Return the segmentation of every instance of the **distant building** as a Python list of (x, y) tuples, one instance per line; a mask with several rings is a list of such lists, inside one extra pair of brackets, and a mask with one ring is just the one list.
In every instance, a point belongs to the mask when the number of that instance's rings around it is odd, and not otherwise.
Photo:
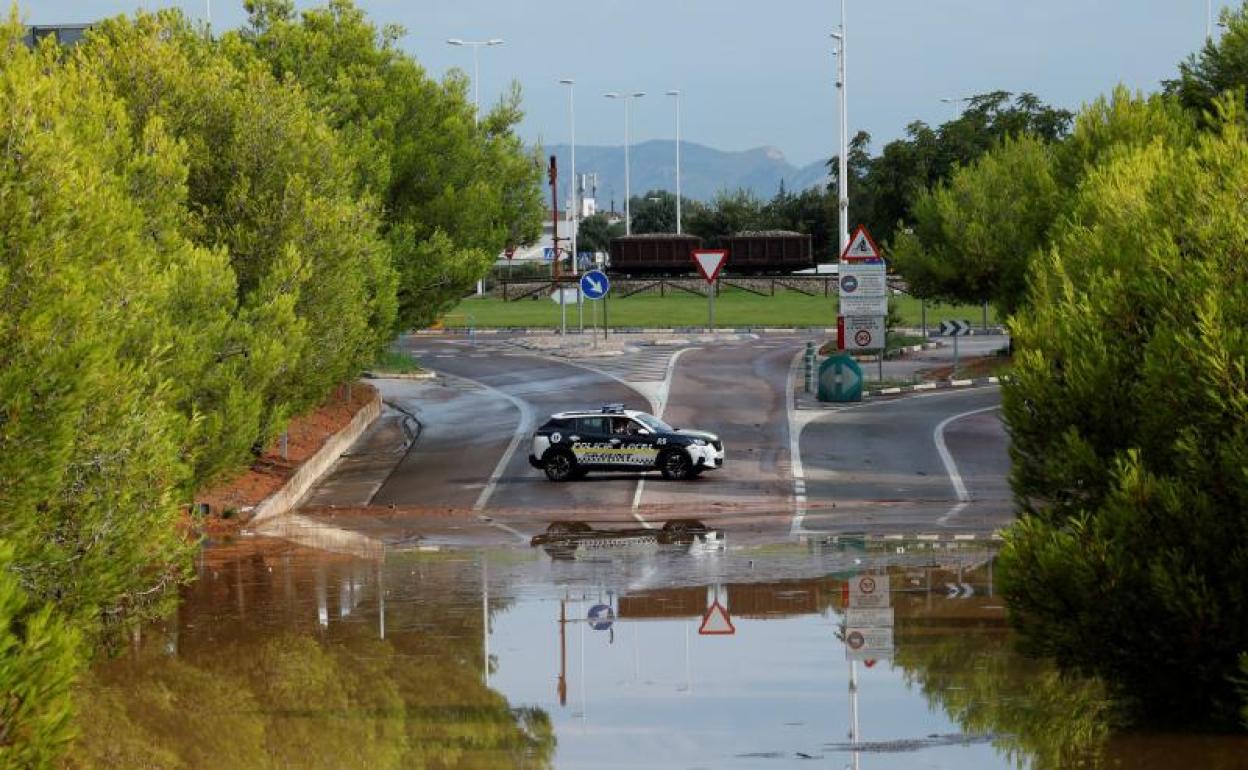
[(75, 45), (83, 40), (87, 31), (92, 26), (88, 24), (64, 24), (60, 25), (39, 25), (26, 27), (26, 32), (23, 39), (26, 45), (33, 48), (46, 38), (51, 37), (61, 45), (70, 46)]

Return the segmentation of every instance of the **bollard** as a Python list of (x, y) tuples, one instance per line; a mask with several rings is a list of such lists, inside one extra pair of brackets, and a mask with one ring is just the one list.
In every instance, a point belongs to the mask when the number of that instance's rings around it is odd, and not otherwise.
[(805, 387), (805, 392), (810, 393), (813, 389), (816, 358), (816, 351), (814, 342), (808, 341), (806, 345), (805, 360), (805, 377), (804, 381)]

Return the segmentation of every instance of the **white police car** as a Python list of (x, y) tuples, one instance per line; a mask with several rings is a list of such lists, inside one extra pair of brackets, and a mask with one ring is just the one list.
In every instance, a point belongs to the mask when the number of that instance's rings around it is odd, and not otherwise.
[(537, 430), (532, 440), (529, 461), (533, 467), (544, 470), (549, 480), (562, 481), (583, 477), (588, 471), (659, 470), (666, 479), (682, 480), (695, 478), (705, 471), (723, 467), (724, 447), (717, 435), (702, 431), (674, 428), (648, 413), (625, 409), (624, 404), (612, 404), (595, 411), (572, 411), (555, 414)]

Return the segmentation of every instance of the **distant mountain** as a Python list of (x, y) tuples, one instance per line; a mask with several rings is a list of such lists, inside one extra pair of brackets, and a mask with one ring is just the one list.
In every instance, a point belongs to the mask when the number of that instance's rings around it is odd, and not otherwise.
[[(778, 149), (765, 147), (738, 152), (727, 152), (697, 144), (681, 141), (681, 193), (687, 198), (709, 201), (719, 192), (745, 188), (765, 200), (775, 195), (782, 180), (788, 190), (795, 192), (827, 183), (826, 165), (822, 160), (803, 167), (792, 166)], [(651, 189), (663, 189), (676, 192), (675, 141), (653, 140), (630, 146), (631, 174), (630, 187), (633, 195), (640, 195)], [(584, 146), (577, 145), (577, 172), (598, 174), (598, 206), (604, 209), (609, 207), (613, 196), (617, 206), (622, 208), (625, 188), (623, 147)], [(568, 196), (570, 169), (570, 154), (568, 145), (553, 145), (544, 148), (544, 155), (556, 154), (559, 169), (561, 208)]]

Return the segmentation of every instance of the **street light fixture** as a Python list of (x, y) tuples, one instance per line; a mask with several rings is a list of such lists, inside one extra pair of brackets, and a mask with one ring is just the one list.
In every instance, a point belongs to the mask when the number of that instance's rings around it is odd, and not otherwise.
[[(576, 170), (576, 140), (574, 96), (575, 90), (575, 80), (570, 78), (559, 79), (559, 84), (568, 86), (569, 102), (571, 170), (571, 214), (569, 239), (572, 270), (580, 274), (577, 244), (580, 211), (579, 198), (579, 182)], [(562, 315), (562, 334), (566, 336), (566, 306), (561, 295), (560, 300)], [(577, 297), (578, 311), (581, 318), (580, 323), (583, 331), (583, 311), (581, 294), (578, 287)], [(556, 247), (556, 261), (558, 256)]]
[(681, 107), (682, 95), (680, 90), (667, 90), (666, 95), (675, 98), (676, 102), (676, 230), (677, 234), (682, 234), (681, 201)]
[(843, 254), (848, 246), (849, 237), (848, 228), (848, 171), (847, 167), (848, 137), (846, 78), (846, 13), (845, 0), (841, 1), (841, 23), (838, 31), (829, 35), (838, 43), (834, 53), (838, 61), (838, 68), (836, 85), (838, 90), (840, 114), (840, 148), (838, 164), (839, 254)]
[(960, 104), (972, 101), (974, 97), (941, 97), (940, 102), (953, 105), (955, 113), (955, 119), (960, 116)]
[(625, 176), (625, 215), (626, 235), (631, 235), (631, 209), (630, 200), (631, 196), (630, 177), (630, 160), (629, 121), (629, 104), (633, 99), (644, 97), (646, 92), (635, 92), (629, 93), (609, 92), (604, 94), (605, 98), (621, 100), (624, 102)]
[(479, 50), (482, 46), (489, 47), (503, 44), (504, 40), (495, 38), (481, 41), (468, 41), (457, 38), (447, 39), (447, 44), (458, 47), (471, 47), (473, 51), (474, 71), (473, 77), (474, 105), (474, 125), (479, 125)]

